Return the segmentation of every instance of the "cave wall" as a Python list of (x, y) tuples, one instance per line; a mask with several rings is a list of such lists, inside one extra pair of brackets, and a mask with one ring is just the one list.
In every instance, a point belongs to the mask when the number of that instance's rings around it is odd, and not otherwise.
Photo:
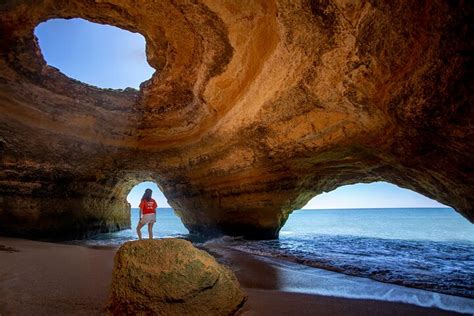
[[(34, 237), (73, 238), (130, 227), (129, 207), (124, 198), (133, 184), (152, 179), (158, 183), (187, 228), (194, 233), (243, 235), (250, 238), (274, 238), (292, 211), (302, 206), (314, 196), (342, 185), (361, 182), (386, 181), (416, 191), (452, 207), (474, 222), (473, 132), (472, 81), (472, 32), (473, 4), (467, 1), (256, 1), (241, 2), (216, 0), (139, 2), (78, 0), (8, 1), (0, 5), (0, 234)], [(140, 33), (146, 38), (148, 63), (157, 70), (152, 78), (142, 84), (139, 91), (99, 89), (68, 78), (44, 61), (33, 33), (38, 24), (48, 19), (79, 17)]]

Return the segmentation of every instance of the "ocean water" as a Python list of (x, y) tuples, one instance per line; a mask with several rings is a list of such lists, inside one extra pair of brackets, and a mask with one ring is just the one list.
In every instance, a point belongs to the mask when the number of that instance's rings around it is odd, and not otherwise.
[[(246, 252), (355, 276), (369, 278), (378, 281), (468, 298), (474, 298), (474, 226), (451, 208), (405, 208), (401, 209), (347, 209), (325, 210), (300, 210), (293, 212), (282, 229), (278, 240), (256, 241), (247, 241), (240, 238), (220, 238), (212, 241)], [(185, 237), (188, 232), (172, 209), (158, 209), (154, 233), (155, 237)], [(117, 244), (137, 238), (135, 230), (131, 229), (115, 233), (98, 235), (87, 243), (106, 244)], [(138, 220), (138, 209), (132, 209), (132, 227), (136, 227)], [(146, 227), (142, 229), (143, 237), (147, 237)]]
[(233, 247), (251, 253), (280, 258), (310, 266), (357, 276), (365, 277), (384, 282), (391, 283), (454, 295), (474, 298), (474, 225), (450, 208), (406, 209), (302, 210), (293, 213), (281, 231), (279, 240), (261, 241), (236, 241)]
[[(184, 226), (179, 218), (171, 208), (158, 208), (156, 217), (157, 221), (153, 227), (153, 234), (154, 238), (177, 237), (185, 237), (189, 232)], [(131, 208), (131, 229), (124, 230), (113, 233), (107, 233), (96, 235), (85, 241), (88, 245), (119, 245), (126, 241), (138, 239), (136, 229), (139, 219), (139, 208)], [(141, 229), (143, 238), (148, 238), (148, 231), (146, 226)]]

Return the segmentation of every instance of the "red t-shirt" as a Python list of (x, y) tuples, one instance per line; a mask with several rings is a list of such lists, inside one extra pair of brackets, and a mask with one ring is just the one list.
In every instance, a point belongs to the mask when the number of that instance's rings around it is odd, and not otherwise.
[(142, 214), (147, 214), (156, 213), (157, 204), (155, 200), (154, 199), (150, 199), (150, 201), (147, 201), (143, 199), (140, 204), (139, 207), (142, 211)]

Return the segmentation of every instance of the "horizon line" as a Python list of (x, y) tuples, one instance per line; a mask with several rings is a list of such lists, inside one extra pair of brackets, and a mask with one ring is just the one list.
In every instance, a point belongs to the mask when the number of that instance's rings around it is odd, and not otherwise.
[(302, 208), (297, 210), (331, 210), (336, 209), (340, 210), (349, 209), (347, 210), (356, 209), (377, 209), (381, 208), (386, 209), (392, 209), (411, 208), (415, 208), (419, 209), (422, 208), (431, 209), (435, 208), (444, 209), (450, 209), (453, 207), (446, 206), (442, 207), (438, 206), (434, 207), (425, 206), (421, 207), (413, 206), (405, 206), (401, 207), (364, 207), (346, 208), (348, 207), (340, 208)]
[[(368, 207), (348, 208), (307, 208), (295, 209), (292, 211), (299, 210), (348, 210), (367, 209), (407, 209), (411, 208), (422, 209), (455, 209), (453, 208), (448, 206), (442, 207), (437, 206), (439, 207)], [(157, 209), (169, 209), (169, 208), (173, 209), (173, 207), (169, 206), (171, 207), (157, 207)], [(138, 209), (138, 207), (131, 207), (131, 209)]]

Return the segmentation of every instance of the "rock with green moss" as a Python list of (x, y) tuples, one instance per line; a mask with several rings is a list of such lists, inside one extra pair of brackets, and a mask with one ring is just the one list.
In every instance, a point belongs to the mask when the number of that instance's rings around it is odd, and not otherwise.
[(115, 315), (132, 314), (177, 315), (232, 315), (240, 308), (246, 299), (233, 272), (216, 262), (214, 258), (206, 252), (195, 248), (190, 242), (179, 239), (162, 239), (156, 240), (130, 241), (121, 246), (115, 257), (109, 309)]

